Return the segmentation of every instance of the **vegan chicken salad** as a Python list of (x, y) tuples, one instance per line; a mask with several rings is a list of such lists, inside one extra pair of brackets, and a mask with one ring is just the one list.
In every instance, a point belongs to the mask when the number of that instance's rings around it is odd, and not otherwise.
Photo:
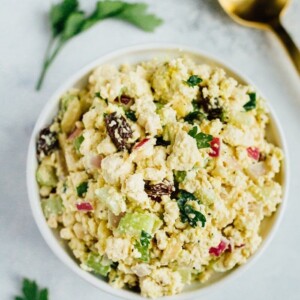
[(180, 293), (184, 287), (194, 281), (206, 282), (215, 272), (226, 272), (247, 261), (261, 244), (260, 223), (275, 212), (282, 198), (282, 187), (275, 177), (280, 171), (283, 158), (283, 151), (266, 139), (266, 127), (269, 121), (268, 110), (264, 101), (252, 87), (239, 84), (235, 79), (228, 77), (223, 69), (197, 63), (188, 57), (179, 57), (171, 60), (151, 60), (132, 65), (102, 65), (92, 72), (85, 87), (81, 89), (72, 89), (61, 97), (59, 111), (51, 124), (40, 132), (37, 141), (38, 168), (36, 174), (41, 200), (41, 206), (49, 226), (58, 230), (61, 238), (66, 240), (74, 256), (84, 270), (105, 277), (113, 287), (138, 290), (143, 296), (153, 298)]

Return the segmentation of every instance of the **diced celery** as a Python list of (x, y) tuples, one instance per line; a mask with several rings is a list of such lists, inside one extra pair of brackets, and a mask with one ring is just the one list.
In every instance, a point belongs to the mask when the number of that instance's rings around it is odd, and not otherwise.
[(96, 196), (104, 203), (113, 214), (118, 215), (122, 212), (126, 211), (126, 205), (125, 200), (122, 194), (117, 191), (114, 187), (107, 186), (103, 186), (105, 187), (100, 188), (95, 191)]
[(156, 215), (148, 213), (141, 213), (136, 212), (132, 213), (126, 213), (126, 215), (121, 219), (119, 224), (118, 227), (118, 231), (121, 233), (131, 235), (139, 235), (142, 230), (146, 232), (151, 234), (155, 233), (157, 229), (161, 226), (162, 222)]
[(112, 261), (101, 256), (95, 253), (89, 253), (86, 263), (87, 266), (92, 269), (94, 273), (104, 276), (107, 276), (110, 271), (111, 271), (111, 267)]
[(36, 173), (36, 179), (38, 183), (42, 186), (55, 187), (57, 183), (57, 177), (55, 173), (55, 168), (49, 165), (43, 164), (43, 163), (39, 165), (39, 166)]
[(50, 215), (57, 215), (62, 214), (64, 209), (63, 205), (62, 200), (58, 195), (51, 194), (48, 199), (42, 200), (41, 203), (42, 209), (44, 214), (46, 218), (49, 218)]
[(200, 198), (202, 202), (206, 205), (210, 205), (216, 201), (217, 197), (213, 189), (211, 189), (203, 187), (199, 193)]
[(149, 262), (150, 256), (148, 247), (142, 246), (140, 242), (138, 241), (136, 241), (134, 245), (135, 248), (139, 251), (141, 255), (140, 260), (144, 262)]
[(181, 277), (182, 281), (182, 283), (187, 284), (189, 284), (191, 282), (192, 278), (192, 273), (190, 268), (180, 268), (176, 271), (178, 271)]
[(68, 133), (72, 130), (75, 124), (75, 122), (79, 120), (82, 114), (82, 110), (80, 101), (77, 96), (71, 95), (70, 94), (70, 98), (66, 98), (66, 100), (62, 100), (62, 105), (63, 115), (61, 123), (61, 127), (63, 132)]

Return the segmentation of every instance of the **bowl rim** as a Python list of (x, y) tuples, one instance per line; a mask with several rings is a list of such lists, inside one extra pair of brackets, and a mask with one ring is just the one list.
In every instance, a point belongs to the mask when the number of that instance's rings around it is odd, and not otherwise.
[[(123, 48), (119, 50), (113, 51), (101, 56), (78, 70), (56, 90), (45, 104), (37, 119), (33, 130), (30, 139), (27, 156), (26, 179), (28, 196), (32, 212), (37, 226), (44, 240), (57, 257), (74, 272), (91, 284), (103, 291), (111, 295), (126, 299), (146, 299), (140, 295), (123, 289), (118, 289), (111, 286), (106, 282), (83, 270), (70, 256), (62, 247), (47, 224), (39, 204), (40, 198), (35, 177), (35, 164), (36, 160), (35, 147), (36, 137), (41, 128), (40, 125), (50, 115), (49, 111), (58, 104), (59, 99), (62, 94), (73, 86), (79, 80), (85, 76), (97, 66), (102, 64), (111, 59), (120, 57), (133, 52), (144, 51), (162, 51), (175, 50), (204, 57), (222, 66), (225, 70), (230, 72), (250, 85), (254, 86), (263, 98), (265, 98), (248, 77), (243, 75), (228, 63), (224, 63), (219, 57), (210, 54), (197, 48), (173, 43), (144, 43)], [(177, 295), (163, 297), (163, 299), (173, 299), (182, 300), (206, 294), (221, 287), (230, 280), (232, 281), (253, 265), (266, 249), (270, 243), (281, 222), (286, 206), (288, 197), (290, 180), (289, 163), (289, 155), (286, 140), (280, 122), (269, 101), (266, 102), (269, 109), (272, 122), (275, 126), (279, 141), (285, 157), (282, 166), (283, 178), (282, 182), (283, 190), (282, 202), (278, 208), (276, 218), (267, 236), (262, 242), (258, 249), (248, 260), (244, 265), (241, 265), (223, 278), (207, 286), (194, 291), (183, 292)]]

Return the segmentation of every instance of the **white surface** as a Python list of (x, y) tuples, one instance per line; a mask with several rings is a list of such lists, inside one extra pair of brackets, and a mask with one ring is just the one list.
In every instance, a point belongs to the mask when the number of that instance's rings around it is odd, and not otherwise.
[[(49, 73), (42, 92), (36, 93), (33, 88), (49, 35), (44, 15), (48, 9), (49, 1), (29, 0), (25, 1), (9, 0), (2, 0), (0, 14), (0, 80), (1, 102), (4, 107), (0, 113), (0, 177), (1, 195), (0, 222), (0, 300), (10, 299), (19, 291), (21, 278), (25, 276), (35, 279), (43, 285), (50, 288), (51, 300), (116, 299), (94, 288), (74, 274), (55, 257), (42, 239), (32, 218), (25, 187), (25, 160), (29, 136), (36, 118), (45, 102), (57, 87), (83, 65), (109, 51), (137, 43), (158, 41), (175, 42), (197, 47), (220, 57), (231, 64), (253, 80), (259, 89), (268, 97), (282, 122), (286, 135), (290, 152), (292, 176), (290, 197), (286, 213), (280, 228), (272, 243), (258, 263), (240, 277), (237, 281), (229, 283), (219, 291), (205, 297), (206, 300), (229, 299), (275, 299), (299, 300), (300, 290), (300, 262), (299, 258), (300, 240), (299, 230), (300, 222), (300, 203), (298, 199), (300, 184), (300, 146), (298, 129), (300, 124), (300, 81), (275, 38), (266, 33), (240, 27), (231, 22), (220, 10), (214, 0), (173, 0), (149, 1), (153, 10), (165, 18), (165, 24), (153, 34), (147, 34), (123, 23), (115, 21), (106, 21), (70, 42), (59, 56)], [(300, 0), (295, 0), (284, 18), (285, 24), (300, 46)], [(84, 1), (85, 8), (91, 8), (94, 1)]]

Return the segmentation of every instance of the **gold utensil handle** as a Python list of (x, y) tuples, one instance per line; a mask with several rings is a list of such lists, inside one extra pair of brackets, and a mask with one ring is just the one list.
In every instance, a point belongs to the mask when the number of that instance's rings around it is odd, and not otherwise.
[(300, 52), (295, 43), (289, 34), (282, 25), (280, 21), (281, 20), (277, 20), (271, 24), (271, 26), (274, 32), (282, 43), (287, 51), (292, 61), (298, 72), (299, 77), (300, 75)]

